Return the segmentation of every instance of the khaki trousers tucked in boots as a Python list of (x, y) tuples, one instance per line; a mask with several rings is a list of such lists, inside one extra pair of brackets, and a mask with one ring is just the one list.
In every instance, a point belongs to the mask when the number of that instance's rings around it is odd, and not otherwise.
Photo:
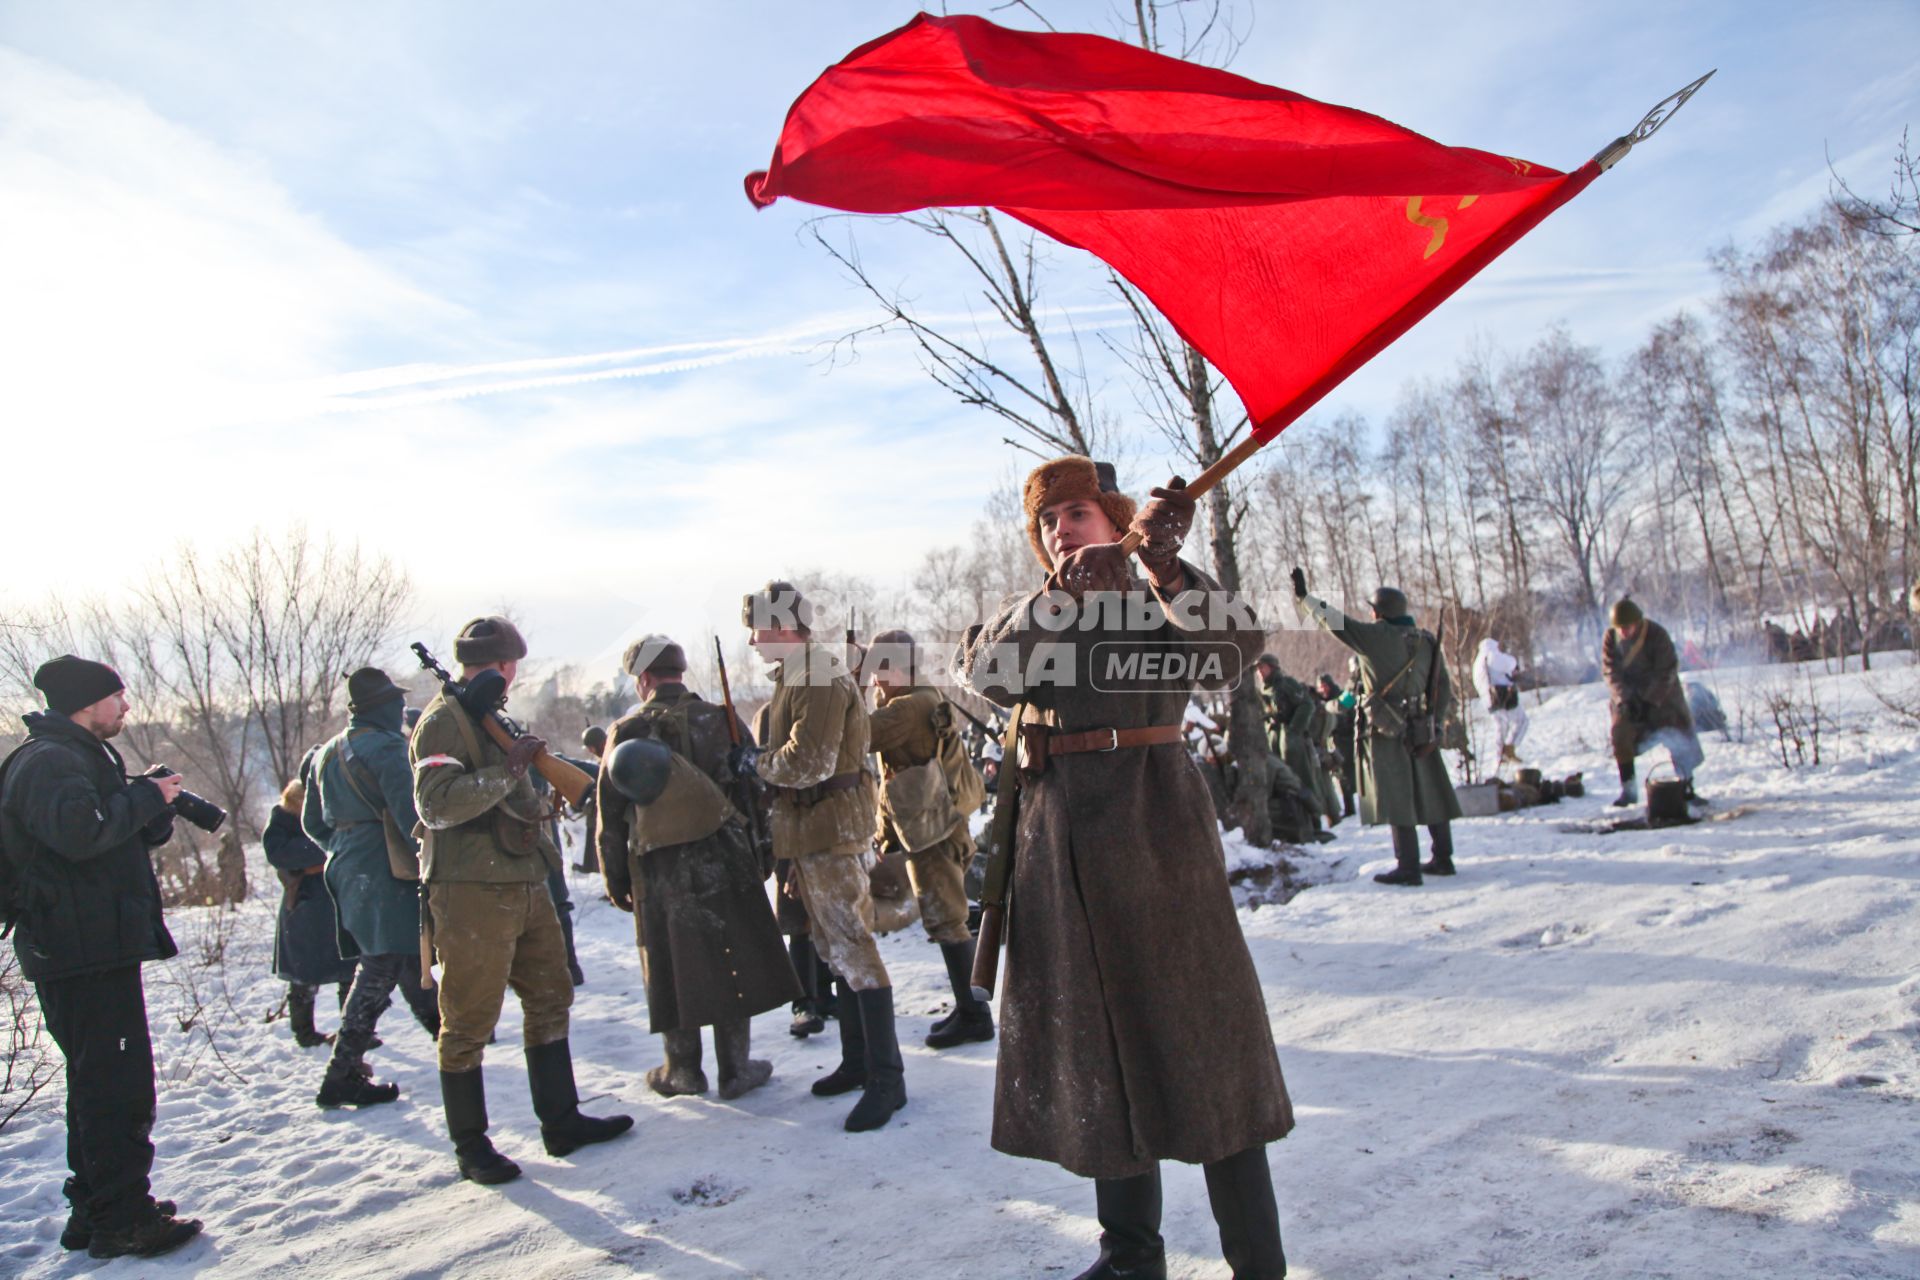
[(567, 1038), (573, 990), (561, 928), (545, 883), (440, 882), (428, 885), (428, 898), (442, 970), (439, 986), (441, 1030), (438, 1042), (439, 1068), (444, 1072), (464, 1072), (479, 1067), (499, 1016), (506, 991), (510, 986), (522, 1003), (525, 1046), (531, 1047)]

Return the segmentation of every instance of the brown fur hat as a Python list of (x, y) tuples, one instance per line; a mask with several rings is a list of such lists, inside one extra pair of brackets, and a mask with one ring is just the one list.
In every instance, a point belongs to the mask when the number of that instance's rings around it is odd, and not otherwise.
[(302, 810), (306, 789), (303, 781), (297, 777), (285, 783), (278, 806), (289, 813), (298, 816)]
[(455, 638), (454, 647), (456, 660), (466, 666), (480, 666), (523, 659), (529, 654), (526, 642), (517, 628), (509, 619), (499, 616), (486, 616), (472, 620), (464, 626)]
[(1046, 551), (1040, 524), (1040, 514), (1044, 509), (1067, 501), (1082, 500), (1097, 502), (1120, 535), (1124, 536), (1132, 522), (1136, 508), (1134, 501), (1119, 491), (1111, 463), (1097, 463), (1085, 456), (1069, 455), (1044, 463), (1028, 475), (1023, 485), (1023, 503), (1031, 545), (1044, 570), (1050, 573), (1054, 567)]

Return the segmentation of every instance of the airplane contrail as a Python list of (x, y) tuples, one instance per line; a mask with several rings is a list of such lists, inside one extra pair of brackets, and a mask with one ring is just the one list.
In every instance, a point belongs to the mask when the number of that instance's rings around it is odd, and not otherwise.
[[(286, 416), (356, 413), (514, 392), (619, 379), (653, 377), (708, 368), (743, 360), (808, 353), (833, 340), (872, 325), (855, 317), (766, 334), (645, 346), (609, 351), (469, 364), (408, 364), (341, 374), (300, 383), (288, 388), (299, 402)], [(1048, 319), (1095, 321), (1089, 327), (1098, 330), (1126, 320), (1129, 312), (1122, 303), (1050, 309)], [(966, 314), (926, 318), (921, 322), (938, 327), (973, 323), (978, 318)]]

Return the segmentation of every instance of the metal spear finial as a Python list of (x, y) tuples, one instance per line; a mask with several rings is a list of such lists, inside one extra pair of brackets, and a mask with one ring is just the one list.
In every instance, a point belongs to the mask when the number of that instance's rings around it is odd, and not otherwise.
[(1611, 142), (1594, 157), (1594, 161), (1603, 172), (1610, 169), (1638, 143), (1650, 137), (1716, 73), (1715, 69), (1667, 97), (1650, 110), (1633, 130)]

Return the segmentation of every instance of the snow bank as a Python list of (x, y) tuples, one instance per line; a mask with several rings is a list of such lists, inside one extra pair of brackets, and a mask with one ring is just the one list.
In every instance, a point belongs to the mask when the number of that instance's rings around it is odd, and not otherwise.
[[(1391, 862), (1383, 832), (1342, 824), (1336, 843), (1283, 854), (1316, 888), (1241, 912), (1301, 1122), (1271, 1153), (1295, 1277), (1911, 1277), (1920, 1273), (1920, 911), (1920, 735), (1889, 723), (1860, 675), (1817, 676), (1811, 686), (1830, 722), (1819, 768), (1781, 769), (1762, 703), (1789, 673), (1762, 668), (1707, 675), (1745, 742), (1709, 736), (1701, 786), (1725, 820), (1665, 831), (1567, 835), (1560, 824), (1608, 816), (1605, 697), (1592, 685), (1528, 696), (1534, 731), (1521, 752), (1552, 774), (1587, 771), (1589, 798), (1459, 825), (1458, 878), (1390, 891), (1368, 878)], [(775, 1083), (738, 1103), (654, 1098), (640, 1077), (656, 1061), (627, 918), (600, 901), (582, 901), (578, 923), (589, 982), (575, 1008), (574, 1050), (588, 1106), (636, 1113), (634, 1137), (557, 1162), (541, 1152), (516, 1048), (520, 1015), (510, 999), (488, 1070), (496, 1140), (528, 1176), (496, 1191), (456, 1182), (442, 1129), (431, 1045), (396, 1011), (374, 1061), (405, 1090), (400, 1104), (357, 1113), (314, 1109), (323, 1051), (295, 1051), (283, 1024), (258, 1021), (280, 998), (257, 937), (270, 905), (252, 904), (229, 942), (228, 991), (201, 970), (200, 1003), (240, 1011), (213, 1040), (171, 1018), (184, 990), (150, 968), (148, 983), (164, 1068), (156, 1188), (208, 1222), (206, 1238), (167, 1260), (94, 1264), (58, 1249), (64, 1135), (55, 1113), (22, 1119), (0, 1136), (0, 1274), (598, 1277), (1019, 1276), (1075, 1274), (1094, 1254), (1091, 1186), (1054, 1168), (989, 1151), (993, 1045), (935, 1054), (918, 1042), (948, 1000), (938, 954), (914, 928), (881, 943), (896, 982), (911, 1104), (880, 1134), (845, 1135), (846, 1100), (814, 1100), (806, 1086), (836, 1060), (834, 1037), (790, 1040), (782, 1012), (756, 1020), (756, 1049), (774, 1058)], [(1165, 1228), (1175, 1277), (1225, 1277), (1198, 1170), (1167, 1166)], [(218, 933), (181, 911), (173, 917), (188, 952)], [(1230, 863), (1252, 869), (1269, 855), (1228, 842)]]

